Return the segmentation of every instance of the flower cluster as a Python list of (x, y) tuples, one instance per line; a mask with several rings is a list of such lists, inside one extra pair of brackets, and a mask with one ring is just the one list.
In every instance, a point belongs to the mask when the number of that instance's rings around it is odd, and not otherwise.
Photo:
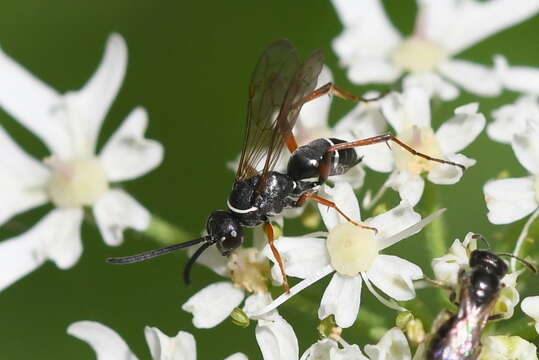
[[(195, 292), (180, 308), (193, 315), (192, 324), (197, 329), (212, 329), (230, 317), (237, 326), (246, 327), (255, 322), (254, 334), (264, 360), (365, 359), (432, 359), (432, 351), (452, 351), (449, 340), (438, 346), (434, 341), (440, 334), (439, 327), (444, 324), (482, 344), (466, 359), (538, 359), (536, 346), (520, 333), (481, 332), (489, 320), (524, 320), (517, 308), (533, 319), (539, 334), (539, 295), (521, 298), (519, 285), (526, 268), (534, 269), (533, 260), (522, 248), (539, 213), (539, 67), (511, 66), (505, 56), (493, 54), (492, 67), (456, 57), (465, 50), (493, 34), (534, 16), (539, 10), (538, 0), (419, 0), (413, 34), (402, 36), (386, 17), (381, 0), (331, 0), (344, 29), (332, 46), (351, 83), (399, 83), (399, 90), (385, 94), (371, 92), (347, 114), (332, 126), (329, 117), (332, 98), (324, 97), (305, 103), (292, 132), (300, 146), (317, 139), (346, 142), (375, 137), (393, 130), (394, 137), (354, 148), (358, 161), (350, 169), (323, 182), (310, 179), (292, 181), (294, 190), (308, 181), (313, 201), (302, 207), (302, 196), (288, 195), (285, 211), (263, 213), (262, 219), (270, 229), (254, 228), (252, 246), (243, 245), (228, 252), (226, 235), (215, 240), (209, 235), (187, 243), (191, 261), (205, 266), (223, 278)], [(0, 291), (8, 287), (50, 260), (63, 270), (74, 266), (82, 254), (81, 227), (84, 220), (95, 224), (107, 246), (121, 245), (125, 228), (146, 232), (152, 219), (151, 214), (118, 184), (142, 176), (161, 164), (164, 151), (160, 143), (145, 137), (149, 114), (137, 106), (101, 148), (96, 145), (101, 126), (123, 82), (127, 64), (127, 46), (121, 35), (111, 34), (97, 70), (80, 90), (60, 94), (0, 50), (0, 108), (42, 141), (50, 154), (40, 160), (28, 153), (0, 125), (0, 197), (0, 226), (28, 210), (48, 203), (53, 209), (34, 225), (17, 236), (0, 241)], [(485, 129), (490, 139), (509, 145), (528, 176), (491, 179), (483, 186), (489, 221), (493, 224), (508, 224), (529, 216), (509, 255), (486, 250), (481, 253), (491, 257), (484, 265), (479, 264), (478, 234), (469, 232), (462, 241), (456, 239), (445, 255), (432, 253), (432, 280), (410, 255), (395, 255), (391, 247), (401, 242), (409, 243), (426, 227), (441, 223), (444, 210), (440, 203), (425, 205), (427, 186), (459, 184), (466, 168), (481, 166), (462, 153)], [(79, 321), (68, 326), (68, 333), (90, 344), (99, 359), (138, 359), (115, 331), (94, 321)], [(309, 291), (301, 292), (326, 277), (331, 278), (309, 311), (320, 320), (320, 339), (300, 343), (292, 326), (281, 313)], [(385, 323), (372, 330), (378, 343), (362, 347), (345, 341), (344, 332), (356, 325), (369, 326), (361, 320), (364, 287), (396, 317), (395, 328)], [(194, 336), (184, 330), (170, 338), (154, 326), (143, 330), (152, 358), (164, 360), (196, 359), (197, 354)], [(450, 116), (439, 116), (434, 103), (457, 99), (461, 90), (483, 97), (495, 97), (508, 90), (521, 93), (519, 99), (492, 112), (489, 125), (478, 101), (454, 106)], [(411, 303), (427, 283), (449, 290), (449, 310), (441, 310), (428, 331), (424, 329), (425, 316)], [(465, 306), (474, 307), (476, 317), (457, 319), (473, 322), (474, 334), (450, 324)], [(387, 176), (378, 189), (364, 189), (367, 172), (364, 167)], [(290, 235), (287, 218), (300, 216), (309, 231), (301, 235)], [(325, 64), (318, 78), (318, 88), (333, 80), (332, 72)], [(275, 164), (274, 170), (286, 175), (289, 157), (283, 154)], [(260, 208), (238, 209), (227, 203), (231, 213), (245, 215)], [(426, 240), (445, 245), (446, 234), (438, 234)], [(227, 360), (248, 359), (243, 353), (234, 353)], [(501, 257), (506, 255), (512, 258), (509, 269)], [(282, 292), (288, 278), (293, 286)], [(358, 191), (364, 191), (363, 202), (358, 201)], [(234, 170), (242, 160), (228, 164)], [(331, 160), (338, 166), (338, 151)], [(385, 197), (388, 188), (397, 192)], [(241, 237), (234, 229), (232, 240)], [(322, 158), (313, 162), (322, 168)]]

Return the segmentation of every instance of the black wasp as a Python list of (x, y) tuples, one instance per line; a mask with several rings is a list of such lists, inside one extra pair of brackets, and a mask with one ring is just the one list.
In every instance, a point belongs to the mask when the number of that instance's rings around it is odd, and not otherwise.
[[(190, 269), (198, 257), (210, 246), (215, 244), (223, 256), (227, 256), (243, 243), (243, 227), (253, 227), (264, 224), (269, 244), (283, 274), (284, 286), (288, 292), (288, 286), (281, 257), (274, 245), (270, 217), (279, 214), (286, 208), (300, 207), (309, 198), (333, 208), (349, 221), (362, 227), (347, 217), (334, 203), (315, 194), (329, 176), (342, 174), (361, 161), (352, 147), (392, 141), (414, 154), (423, 158), (460, 167), (464, 170), (464, 166), (419, 153), (390, 134), (386, 134), (351, 142), (331, 138), (317, 139), (299, 148), (292, 132), (303, 104), (325, 95), (333, 95), (356, 102), (369, 101), (346, 92), (329, 83), (315, 90), (324, 61), (323, 52), (315, 51), (303, 64), (299, 59), (297, 50), (288, 40), (276, 40), (264, 51), (255, 68), (249, 89), (246, 126), (243, 146), (233, 186), (227, 202), (228, 209), (211, 212), (206, 223), (207, 235), (201, 238), (132, 256), (106, 259), (109, 263), (124, 264), (142, 261), (183, 248), (202, 243), (186, 264), (184, 272), (184, 281), (189, 284)], [(285, 145), (292, 154), (285, 174), (273, 170)]]
[[(501, 281), (509, 269), (500, 256), (514, 256), (510, 254), (501, 254), (497, 255), (489, 251), (483, 250), (473, 250), (470, 255), (469, 264), (470, 270), (461, 270), (458, 277), (458, 281), (460, 289), (457, 300), (458, 308), (456, 313), (450, 315), (448, 319), (439, 326), (430, 340), (426, 355), (426, 360), (474, 360), (478, 358), (481, 351), (480, 338), (488, 320), (497, 319), (498, 315), (491, 315), (493, 309), (504, 285)], [(535, 268), (524, 260), (517, 258), (529, 267), (535, 273)], [(481, 235), (473, 235), (477, 238)]]

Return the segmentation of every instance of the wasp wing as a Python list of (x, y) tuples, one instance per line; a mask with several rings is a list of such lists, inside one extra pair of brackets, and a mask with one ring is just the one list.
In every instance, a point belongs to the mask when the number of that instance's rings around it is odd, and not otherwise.
[(272, 158), (271, 150), (276, 148), (270, 144), (275, 141), (274, 134), (277, 129), (275, 125), (278, 114), (290, 84), (300, 65), (299, 59), (296, 48), (287, 40), (277, 40), (270, 45), (261, 56), (254, 70), (249, 90), (249, 94), (246, 125), (245, 129), (244, 142), (236, 175), (236, 180), (244, 180), (257, 174), (265, 159)]

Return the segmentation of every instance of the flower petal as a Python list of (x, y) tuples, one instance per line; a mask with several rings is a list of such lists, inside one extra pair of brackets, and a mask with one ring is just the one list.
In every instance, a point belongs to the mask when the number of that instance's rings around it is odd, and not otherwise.
[(372, 83), (392, 83), (396, 81), (401, 74), (401, 70), (396, 67), (391, 63), (381, 59), (371, 61), (365, 60), (350, 64), (350, 67), (347, 73), (349, 80), (353, 83), (360, 85)]
[(356, 319), (359, 311), (360, 303), (362, 281), (360, 276), (351, 277), (335, 273), (332, 278), (323, 295), (318, 313), (319, 320), (322, 320), (333, 314), (336, 322), (339, 327), (346, 328), (352, 326)]
[(538, 205), (534, 188), (533, 177), (525, 177), (523, 178), (513, 178), (490, 181), (485, 184), (483, 191), (484, 191), (486, 204), (489, 211), (487, 215), (490, 222), (494, 224), (507, 224), (518, 220), (526, 216), (535, 210)]
[(512, 66), (510, 67), (505, 57), (501, 55), (496, 55), (494, 58), (495, 68), (499, 77), (500, 77), (504, 87), (512, 91), (521, 92), (531, 94), (539, 94), (539, 68), (526, 66)]
[(378, 288), (392, 298), (399, 301), (405, 301), (410, 300), (415, 297), (415, 290), (412, 280), (417, 280), (423, 277), (422, 270), (416, 265), (408, 261), (395, 256), (385, 255), (379, 255), (375, 260), (367, 272), (368, 279)]
[[(453, 165), (446, 164), (442, 164), (438, 163), (430, 170), (427, 177), (430, 182), (437, 184), (445, 184), (443, 185), (453, 184), (457, 183), (461, 178), (463, 176), (463, 172), (461, 168)], [(452, 154), (444, 157), (446, 160), (460, 164), (468, 168), (475, 165), (476, 161), (465, 156), (461, 154)]]
[(127, 47), (125, 41), (121, 35), (117, 34), (111, 34), (108, 38), (104, 54), (100, 64), (95, 72), (81, 90), (67, 93), (65, 99), (69, 122), (76, 123), (79, 133), (73, 134), (77, 143), (78, 151), (94, 153), (98, 135), (102, 123), (108, 111), (120, 88), (123, 81), (127, 65)]
[(263, 360), (297, 360), (299, 356), (299, 348), (297, 339), (293, 329), (285, 319), (280, 316), (271, 320), (261, 320), (259, 321), (255, 331), (257, 341), (263, 356)]
[[(259, 312), (266, 307), (271, 304), (273, 300), (269, 292), (265, 292), (263, 293), (255, 293), (251, 295), (246, 298), (245, 303), (243, 310), (246, 314), (254, 314)], [(279, 316), (276, 308), (275, 310), (265, 313), (261, 316), (253, 316), (252, 319), (259, 320), (270, 320)]]
[(329, 359), (334, 360), (330, 356), (331, 349), (338, 349), (338, 343), (332, 339), (328, 338), (323, 339), (318, 341), (309, 347), (303, 354), (299, 360), (312, 360), (325, 359), (323, 360)]
[(380, 340), (377, 345), (366, 345), (364, 349), (370, 360), (411, 360), (411, 352), (405, 334), (399, 329), (394, 327), (387, 332)]
[(505, 105), (495, 110), (492, 114), (494, 121), (489, 124), (487, 128), (487, 135), (493, 140), (505, 143), (509, 143), (512, 141), (514, 134), (526, 131), (527, 121), (539, 122), (539, 107), (538, 98), (536, 95), (532, 96), (529, 95), (520, 97), (515, 103)]
[(466, 90), (472, 93), (482, 96), (496, 96), (500, 94), (502, 90), (502, 85), (494, 70), (485, 66), (467, 61), (452, 59), (453, 60), (448, 60), (439, 65), (438, 69), (444, 76), (453, 81)]
[(106, 326), (94, 321), (78, 321), (70, 325), (67, 330), (67, 333), (88, 343), (96, 353), (98, 360), (116, 360), (120, 359), (129, 360), (136, 360), (138, 359), (130, 350), (123, 339), (113, 330)]
[(522, 311), (527, 315), (535, 320), (536, 322), (539, 321), (539, 296), (532, 296), (530, 297), (526, 297), (526, 298), (522, 300), (521, 305)]
[(512, 147), (515, 154), (520, 163), (532, 174), (539, 174), (539, 125), (532, 122), (528, 122), (528, 126), (524, 132), (514, 134), (512, 142)]
[(143, 207), (132, 197), (124, 191), (120, 189), (111, 189), (106, 192), (102, 196), (93, 206), (93, 212), (96, 219), (97, 225), (106, 244), (113, 246), (119, 245), (123, 240), (123, 232), (125, 228), (131, 228), (139, 231), (143, 231), (149, 226), (150, 220), (150, 213)]
[(187, 332), (181, 331), (173, 338), (169, 337), (161, 332), (158, 328), (146, 326), (144, 331), (146, 340), (152, 356), (153, 360), (196, 360), (196, 343), (193, 335)]
[(50, 173), (43, 165), (31, 157), (18, 146), (0, 126), (0, 144), (2, 144), (2, 151), (0, 151), (0, 182), (1, 186), (0, 195), (2, 202), (0, 209), (0, 225), (15, 215), (30, 209), (41, 205), (47, 202), (48, 198), (45, 188), (49, 178)]
[(244, 294), (242, 290), (237, 288), (230, 282), (225, 281), (211, 284), (199, 291), (188, 299), (182, 306), (182, 310), (193, 314), (193, 325), (198, 328), (211, 328), (216, 326), (228, 317), (234, 308), (238, 307), (244, 298)]
[[(350, 218), (357, 221), (361, 221), (360, 214), (360, 210), (358, 201), (351, 185), (345, 182), (337, 182), (333, 188), (325, 184), (321, 189), (319, 193), (321, 197), (334, 202), (339, 209)], [(319, 203), (318, 207), (326, 228), (330, 230), (339, 223), (347, 222), (347, 220), (340, 215), (337, 211), (325, 205)]]
[(436, 138), (438, 139), (441, 149), (444, 154), (452, 154), (460, 151), (470, 144), (482, 131), (486, 122), (484, 115), (477, 112), (478, 108), (478, 103), (472, 103), (467, 105), (461, 106), (454, 110), (455, 116), (444, 122), (436, 132)]
[(62, 118), (57, 117), (54, 109), (61, 101), (61, 96), (56, 91), (40, 80), (0, 50), (0, 76), (2, 83), (0, 90), (0, 105), (5, 111), (40, 138), (47, 146), (52, 153), (65, 155), (70, 146), (69, 137)]
[(162, 162), (164, 150), (162, 145), (158, 141), (145, 139), (144, 135), (148, 122), (148, 115), (144, 108), (138, 106), (129, 115), (123, 123), (113, 135), (104, 147), (100, 155), (101, 160), (108, 178), (112, 182), (130, 180), (141, 176), (154, 169)]
[(421, 216), (413, 210), (413, 207), (409, 205), (406, 201), (402, 201), (397, 207), (378, 215), (366, 221), (366, 224), (377, 229), (376, 238), (379, 243), (379, 250), (386, 248), (385, 240), (413, 225), (417, 223), (421, 220)]
[(225, 360), (248, 360), (248, 358), (245, 354), (241, 353), (237, 353), (233, 354), (224, 359)]
[(400, 197), (402, 201), (408, 202), (411, 206), (415, 206), (421, 198), (424, 190), (425, 183), (422, 177), (418, 175), (410, 173), (406, 171), (396, 171), (390, 178), (388, 185), (399, 192)]
[(460, 93), (459, 89), (436, 73), (430, 72), (422, 72), (420, 73), (411, 73), (404, 78), (403, 85), (404, 88), (413, 87), (419, 87), (426, 90), (430, 97), (438, 97), (444, 101), (450, 101), (455, 99)]
[(414, 125), (421, 129), (431, 127), (431, 122), (430, 101), (428, 92), (424, 89), (417, 87), (410, 87), (405, 89), (405, 93), (392, 93), (380, 101), (382, 105), (382, 111), (388, 121), (398, 134), (407, 128)]
[[(328, 125), (329, 113), (332, 100), (332, 97), (328, 96), (324, 96), (314, 101), (310, 101), (304, 104), (301, 109), (298, 121), (295, 126), (299, 125), (307, 129), (310, 129), (320, 127), (327, 127)], [(318, 78), (316, 88), (318, 88), (328, 83), (333, 82), (333, 78), (330, 68), (324, 65)]]

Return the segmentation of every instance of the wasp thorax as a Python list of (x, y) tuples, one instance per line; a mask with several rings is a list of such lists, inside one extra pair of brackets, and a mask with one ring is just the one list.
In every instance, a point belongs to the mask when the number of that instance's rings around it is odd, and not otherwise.
[(53, 203), (58, 207), (68, 208), (93, 205), (103, 194), (109, 187), (108, 181), (104, 170), (98, 158), (94, 157), (78, 158), (66, 161), (51, 156), (43, 161), (51, 168), (52, 172), (50, 180), (48, 184), (48, 192)]
[[(438, 158), (444, 158), (438, 141), (431, 127), (425, 128), (420, 128), (415, 125), (408, 127), (398, 134), (399, 138), (417, 151)], [(400, 147), (393, 147), (396, 167), (401, 170), (407, 171), (413, 174), (419, 174), (430, 171), (437, 163), (415, 155)]]
[(236, 286), (251, 292), (259, 293), (268, 291), (268, 277), (270, 270), (269, 261), (264, 257), (260, 256), (258, 250), (254, 248), (242, 248), (235, 251), (231, 254), (227, 265), (230, 272), (231, 279)]
[(446, 52), (437, 44), (431, 41), (415, 37), (411, 37), (402, 42), (401, 46), (392, 54), (392, 59), (395, 65), (396, 65), (405, 71), (414, 72), (429, 72), (435, 70), (436, 68), (447, 56)]
[(331, 264), (336, 271), (342, 275), (355, 276), (364, 271), (368, 270), (378, 255), (378, 247), (372, 230), (364, 229), (349, 223), (341, 223), (330, 230), (327, 240), (327, 246)]

